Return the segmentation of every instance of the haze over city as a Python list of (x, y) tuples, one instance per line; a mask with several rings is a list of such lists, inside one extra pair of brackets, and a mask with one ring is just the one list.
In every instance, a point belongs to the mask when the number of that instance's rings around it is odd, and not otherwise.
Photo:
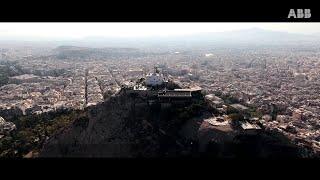
[(259, 28), (267, 30), (295, 33), (306, 34), (310, 35), (320, 32), (320, 23), (0, 23), (0, 38), (11, 39), (32, 40), (57, 40), (79, 39), (92, 36), (101, 37), (148, 37), (157, 36), (161, 37), (166, 36), (180, 36), (200, 33), (217, 32), (231, 31), (255, 28)]

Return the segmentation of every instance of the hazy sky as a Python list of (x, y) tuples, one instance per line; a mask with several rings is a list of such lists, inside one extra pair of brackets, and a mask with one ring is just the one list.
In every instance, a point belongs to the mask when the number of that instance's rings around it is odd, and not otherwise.
[(23, 38), (30, 37), (42, 39), (61, 38), (82, 38), (88, 36), (114, 36), (118, 37), (149, 36), (161, 36), (180, 35), (197, 33), (202, 32), (217, 32), (253, 28), (255, 27), (269, 30), (282, 31), (307, 34), (318, 33), (320, 32), (320, 23), (0, 23), (0, 37), (18, 37)]

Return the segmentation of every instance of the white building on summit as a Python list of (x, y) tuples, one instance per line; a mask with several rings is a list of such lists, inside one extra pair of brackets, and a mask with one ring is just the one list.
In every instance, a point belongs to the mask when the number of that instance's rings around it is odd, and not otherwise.
[(155, 67), (155, 71), (154, 73), (150, 73), (150, 74), (146, 76), (146, 78), (145, 82), (147, 86), (158, 86), (162, 85), (165, 81), (165, 79), (163, 75), (161, 73), (160, 75), (158, 71)]

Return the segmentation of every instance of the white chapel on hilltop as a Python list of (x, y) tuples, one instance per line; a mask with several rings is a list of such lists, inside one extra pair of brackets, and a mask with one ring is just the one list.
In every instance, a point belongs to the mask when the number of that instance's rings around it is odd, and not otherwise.
[(165, 81), (164, 77), (163, 76), (163, 75), (158, 72), (158, 71), (156, 67), (154, 72), (147, 75), (146, 78), (145, 82), (147, 86), (158, 86), (162, 85)]

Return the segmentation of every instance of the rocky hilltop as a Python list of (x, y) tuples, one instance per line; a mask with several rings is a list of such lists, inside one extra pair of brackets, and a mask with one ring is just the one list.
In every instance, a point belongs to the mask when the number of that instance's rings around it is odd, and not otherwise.
[(40, 153), (40, 157), (119, 157), (123, 158), (130, 157), (220, 157), (224, 158), (229, 157), (233, 158), (244, 157), (272, 157), (276, 158), (291, 157), (300, 157), (300, 149), (294, 145), (282, 135), (267, 131), (263, 129), (257, 134), (252, 135), (238, 131), (232, 126), (226, 125), (214, 126), (207, 121), (216, 111), (207, 104), (203, 97), (193, 99), (191, 103), (183, 106), (177, 105), (166, 106), (159, 104), (151, 104), (142, 97), (132, 94), (121, 93), (100, 104), (88, 108), (78, 114), (72, 125), (65, 128), (49, 139)]

